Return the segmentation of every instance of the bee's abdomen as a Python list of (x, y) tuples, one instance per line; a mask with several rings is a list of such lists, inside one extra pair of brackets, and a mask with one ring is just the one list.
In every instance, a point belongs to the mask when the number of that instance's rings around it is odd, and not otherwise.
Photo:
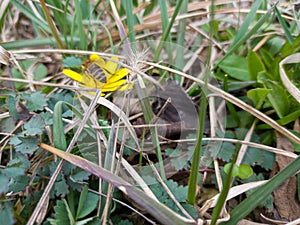
[(107, 83), (107, 79), (101, 67), (96, 64), (93, 63), (89, 65), (87, 70), (88, 70), (87, 72), (91, 75), (98, 80), (103, 83)]

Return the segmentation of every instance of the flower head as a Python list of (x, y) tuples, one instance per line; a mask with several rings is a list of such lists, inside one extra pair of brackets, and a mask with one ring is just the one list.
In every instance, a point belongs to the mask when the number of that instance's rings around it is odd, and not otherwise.
[(62, 71), (65, 75), (78, 82), (84, 87), (91, 88), (96, 88), (100, 89), (103, 95), (108, 92), (112, 92), (117, 90), (122, 91), (132, 88), (133, 84), (132, 83), (128, 83), (127, 79), (122, 79), (128, 74), (128, 70), (126, 68), (122, 68), (118, 69), (118, 65), (115, 61), (119, 61), (118, 57), (114, 56), (111, 58), (113, 61), (106, 61), (101, 57), (95, 54), (91, 54), (88, 61), (82, 65), (82, 73), (78, 73), (74, 71), (69, 69), (65, 69)]

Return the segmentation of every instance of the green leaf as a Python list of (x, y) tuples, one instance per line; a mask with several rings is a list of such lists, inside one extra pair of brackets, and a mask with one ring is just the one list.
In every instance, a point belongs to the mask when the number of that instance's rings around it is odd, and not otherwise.
[(235, 152), (235, 147), (232, 143), (226, 142), (225, 141), (222, 145), (220, 150), (217, 156), (217, 158), (219, 158), (225, 161), (225, 162), (229, 162), (232, 158)]
[(60, 149), (62, 150), (66, 150), (67, 146), (66, 138), (64, 132), (64, 128), (62, 118), (62, 106), (63, 102), (62, 101), (58, 101), (60, 102), (57, 102), (54, 108), (53, 117), (53, 139), (55, 147)]
[[(241, 179), (245, 179), (249, 177), (253, 174), (253, 170), (252, 169), (249, 165), (245, 164), (242, 164), (239, 166), (235, 164), (234, 163), (232, 173), (232, 177), (236, 177), (237, 176), (241, 178)], [(232, 163), (227, 163), (224, 167), (224, 172), (227, 174), (229, 174), (230, 169), (232, 165)]]
[(9, 144), (12, 145), (16, 146), (22, 143), (22, 142), (16, 134), (15, 136), (11, 137), (10, 140)]
[(88, 172), (77, 167), (76, 169), (75, 167), (75, 169), (71, 176), (74, 180), (78, 182), (78, 181), (81, 182), (88, 179), (91, 174)]
[[(231, 176), (234, 177), (238, 176), (239, 174), (239, 169), (238, 165), (234, 164), (233, 163), (233, 167)], [(232, 165), (232, 163), (228, 163), (226, 164), (225, 164), (224, 168), (224, 172), (227, 174), (229, 174), (230, 169)]]
[(269, 100), (276, 112), (279, 117), (282, 118), (286, 115), (288, 114), (290, 107), (289, 100), (287, 94), (283, 88), (278, 84), (274, 82), (267, 80), (264, 83), (265, 87), (272, 90), (268, 95)]
[(238, 169), (239, 169), (239, 173), (238, 175), (241, 179), (245, 179), (249, 177), (253, 174), (253, 170), (249, 165), (245, 164), (241, 164)]
[(30, 177), (28, 176), (17, 176), (19, 177), (12, 178), (9, 183), (9, 190), (16, 193), (17, 192), (25, 191), (26, 187), (29, 185)]
[(56, 196), (60, 196), (62, 197), (66, 196), (69, 192), (69, 188), (64, 177), (62, 176), (64, 175), (61, 175), (60, 180), (56, 181), (54, 187), (55, 192)]
[(30, 154), (34, 152), (38, 147), (39, 140), (38, 138), (28, 137), (19, 137), (19, 138), (22, 142), (22, 143), (16, 146), (16, 151), (18, 151), (24, 154)]
[(258, 73), (262, 71), (265, 71), (265, 69), (264, 65), (262, 61), (258, 55), (258, 54), (252, 51), (250, 51), (248, 58), (248, 67), (251, 80), (256, 80), (257, 78)]
[(26, 170), (30, 167), (30, 163), (27, 158), (20, 154), (19, 153), (17, 157), (13, 159), (8, 163), (6, 168), (2, 170), (7, 176), (15, 178), (15, 177), (24, 175)]
[(4, 205), (0, 205), (0, 218), (1, 224), (10, 225), (16, 224), (14, 223), (17, 221), (15, 221), (13, 213), (12, 208), (9, 203), (4, 203)]
[(31, 136), (34, 136), (40, 134), (42, 134), (45, 128), (45, 124), (43, 119), (42, 117), (38, 115), (39, 116), (33, 116), (30, 120), (30, 121), (25, 124), (24, 127), (26, 129), (25, 133)]
[(71, 225), (71, 222), (68, 216), (67, 204), (65, 200), (58, 200), (56, 206), (54, 207), (55, 215), (54, 213), (54, 218), (50, 218), (46, 221), (48, 221), (52, 224), (50, 225)]
[(98, 204), (99, 196), (93, 193), (89, 192), (88, 193), (88, 188), (86, 185), (81, 193), (78, 207), (76, 217), (78, 219), (80, 219), (88, 215), (94, 210), (96, 209)]
[(281, 15), (281, 13), (275, 5), (275, 10), (278, 20), (280, 23), (285, 33), (285, 36), (290, 43), (291, 44), (293, 44), (294, 40), (294, 39), (289, 29), (287, 24), (286, 23), (286, 22)]
[(247, 92), (247, 97), (252, 100), (256, 108), (259, 109), (261, 108), (267, 96), (271, 91), (270, 89), (262, 88), (255, 88), (257, 89), (252, 89)]
[(247, 15), (243, 23), (239, 29), (230, 47), (231, 48), (235, 45), (245, 36), (248, 31), (250, 25), (254, 20), (256, 16), (257, 18), (257, 11), (259, 8), (262, 2), (262, 0), (259, 0), (254, 2), (249, 13), (247, 13)]
[[(3, 194), (8, 193), (6, 192), (10, 189), (8, 187), (9, 179), (5, 174), (0, 174), (0, 194)], [(0, 212), (1, 214), (1, 209)]]
[(18, 98), (16, 97), (9, 96), (7, 99), (8, 108), (10, 116), (11, 116), (14, 121), (21, 120), (26, 120), (30, 117), (29, 112), (29, 111), (24, 104), (20, 102)]
[(47, 107), (47, 99), (45, 95), (39, 91), (30, 94), (24, 93), (22, 93), (22, 98), (26, 100), (27, 100), (27, 102), (26, 106), (30, 111), (34, 111), (43, 110), (46, 105)]
[(219, 68), (220, 68), (231, 77), (241, 81), (248, 81), (250, 80), (250, 76), (248, 68), (247, 59), (243, 57), (234, 55), (230, 55), (223, 60), (221, 64), (219, 64)]
[(33, 73), (34, 75), (34, 80), (38, 81), (41, 80), (46, 77), (47, 73), (47, 67), (45, 65), (41, 64), (39, 64), (35, 69)]
[(51, 113), (47, 111), (48, 112), (43, 112), (39, 114), (43, 119), (45, 124), (48, 125), (48, 126), (53, 124), (53, 118)]
[(72, 56), (68, 57), (67, 57), (63, 59), (63, 67), (74, 68), (80, 69), (82, 64), (82, 60), (79, 58)]

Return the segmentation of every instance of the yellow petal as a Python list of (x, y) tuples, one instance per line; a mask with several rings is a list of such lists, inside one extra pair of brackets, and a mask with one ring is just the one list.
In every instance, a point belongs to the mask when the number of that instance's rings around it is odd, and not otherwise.
[(63, 69), (63, 70), (62, 72), (67, 76), (76, 81), (81, 82), (82, 80), (83, 75), (71, 70), (67, 69)]
[(111, 92), (116, 90), (121, 86), (127, 82), (127, 80), (123, 79), (124, 80), (120, 80), (114, 83), (106, 84), (103, 86), (102, 91), (103, 92)]
[(123, 78), (128, 74), (128, 70), (126, 68), (122, 68), (119, 70), (114, 74), (112, 76), (108, 81), (107, 83), (113, 83)]

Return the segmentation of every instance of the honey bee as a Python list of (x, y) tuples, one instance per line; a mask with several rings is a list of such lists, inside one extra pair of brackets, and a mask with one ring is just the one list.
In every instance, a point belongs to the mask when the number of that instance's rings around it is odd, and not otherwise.
[(69, 77), (75, 81), (79, 82), (82, 86), (90, 88), (97, 88), (101, 90), (103, 95), (108, 92), (112, 92), (117, 90), (119, 91), (123, 91), (127, 89), (131, 89), (134, 83), (127, 83), (126, 75), (128, 74), (128, 70), (126, 68), (122, 68), (118, 69), (118, 65), (116, 62), (118, 61), (118, 57), (114, 56), (111, 58), (113, 61), (110, 60), (106, 61), (101, 57), (95, 54), (91, 54), (89, 58), (82, 63), (82, 72), (78, 73), (74, 71), (69, 69), (65, 69), (62, 71), (65, 75)]
[[(108, 79), (104, 71), (105, 70), (102, 66), (101, 68), (99, 61), (97, 64), (97, 60), (91, 60), (91, 56), (90, 58), (84, 61), (83, 60), (82, 66), (82, 70), (85, 75), (88, 76), (93, 77), (91, 78), (96, 79), (99, 81), (103, 83), (107, 83)], [(107, 70), (106, 72), (109, 74), (109, 73)]]

